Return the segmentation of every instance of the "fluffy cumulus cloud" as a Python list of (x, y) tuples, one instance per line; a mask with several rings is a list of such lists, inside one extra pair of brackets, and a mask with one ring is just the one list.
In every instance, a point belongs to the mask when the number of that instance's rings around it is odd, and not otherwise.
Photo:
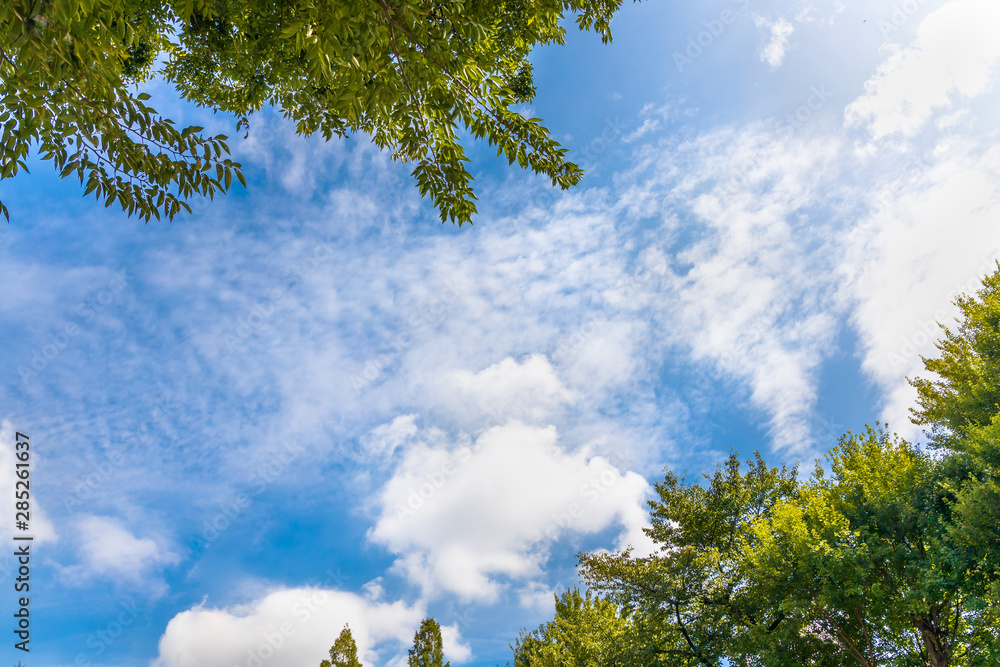
[[(1000, 27), (1000, 5), (992, 0), (953, 0), (927, 16), (920, 24), (915, 42), (907, 47), (894, 47), (875, 75), (865, 83), (865, 94), (846, 108), (847, 122), (852, 126), (868, 128), (875, 139), (898, 135), (908, 137), (917, 134), (936, 110), (948, 107), (962, 98), (972, 98), (985, 92), (992, 86), (992, 75), (1000, 55), (1000, 41), (996, 38)], [(895, 12), (902, 11), (897, 5)]]
[[(329, 648), (342, 627), (347, 623), (358, 646), (359, 657), (365, 664), (395, 664), (410, 643), (426, 611), (420, 606), (376, 601), (348, 592), (318, 588), (295, 588), (273, 591), (252, 602), (227, 608), (212, 608), (202, 605), (178, 614), (170, 620), (159, 643), (159, 656), (153, 663), (154, 667), (293, 667), (317, 664), (328, 655)], [(457, 662), (467, 660), (472, 655), (453, 626), (442, 629), (446, 657)]]
[(153, 594), (163, 594), (167, 589), (162, 577), (162, 568), (180, 563), (180, 556), (170, 549), (168, 541), (158, 535), (138, 537), (128, 530), (120, 520), (109, 517), (85, 515), (78, 520), (75, 526), (80, 564), (62, 568), (62, 579), (70, 584), (80, 585), (93, 578), (113, 581), (120, 585), (126, 585), (147, 590)]
[(465, 599), (493, 600), (499, 593), (504, 579), (523, 580), (540, 574), (550, 543), (568, 534), (591, 534), (615, 526), (620, 526), (619, 546), (632, 544), (642, 551), (650, 547), (641, 530), (647, 520), (643, 503), (650, 491), (647, 481), (635, 473), (624, 471), (606, 458), (586, 451), (569, 452), (560, 447), (555, 426), (537, 427), (514, 421), (489, 429), (472, 444), (456, 447), (417, 445), (409, 450), (377, 497), (379, 516), (368, 537), (398, 555), (395, 568), (423, 589), (425, 594), (453, 593)]
[(449, 382), (458, 389), (460, 400), (464, 403), (472, 402), (482, 411), (499, 419), (513, 418), (529, 422), (545, 421), (563, 404), (570, 404), (578, 398), (578, 393), (567, 388), (558, 376), (556, 370), (544, 355), (535, 354), (520, 363), (509, 357), (477, 373), (466, 371), (454, 371)]
[(556, 591), (550, 587), (537, 581), (532, 581), (518, 590), (517, 593), (518, 599), (522, 607), (549, 612), (554, 609), (554, 603)]

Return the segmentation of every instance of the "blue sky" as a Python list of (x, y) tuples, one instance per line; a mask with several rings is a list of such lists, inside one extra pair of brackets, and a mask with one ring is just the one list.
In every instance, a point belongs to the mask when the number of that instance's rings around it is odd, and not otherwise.
[[(442, 225), (401, 166), (360, 138), (328, 143), (299, 137), (273, 113), (256, 117), (248, 140), (231, 142), (251, 187), (197, 208), (194, 216), (145, 225), (96, 204), (42, 163), (0, 188), (12, 221), (0, 227), (0, 487), (11, 496), (13, 430), (30, 433), (35, 455), (32, 665), (150, 665), (156, 667), (295, 667), (319, 663), (344, 623), (350, 623), (366, 664), (399, 666), (421, 617), (440, 620), (452, 665), (503, 665), (518, 631), (550, 617), (553, 593), (577, 582), (574, 554), (584, 549), (649, 548), (643, 535), (646, 500), (665, 466), (695, 474), (709, 471), (731, 450), (810, 467), (841, 433), (881, 418), (902, 435), (920, 438), (906, 416), (914, 394), (904, 378), (918, 374), (957, 293), (970, 290), (1000, 254), (1000, 170), (998, 80), (1000, 9), (993, 0), (737, 2), (626, 4), (614, 22), (615, 44), (570, 31), (568, 44), (534, 54), (538, 96), (530, 106), (589, 172), (580, 186), (565, 194), (492, 158), (488, 148), (472, 149), (481, 212), (472, 228)], [(175, 119), (235, 135), (232, 120), (179, 105), (167, 87), (153, 85), (153, 104)], [(10, 587), (12, 559), (0, 558), (0, 578)], [(20, 658), (5, 641), (2, 660)]]

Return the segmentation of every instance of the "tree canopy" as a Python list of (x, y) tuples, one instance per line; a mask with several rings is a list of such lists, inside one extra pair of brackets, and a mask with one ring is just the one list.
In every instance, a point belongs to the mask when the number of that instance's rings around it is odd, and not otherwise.
[(976, 294), (959, 296), (955, 302), (960, 314), (956, 327), (944, 327), (944, 338), (936, 344), (941, 356), (924, 360), (926, 369), (934, 376), (914, 379), (910, 382), (918, 391), (918, 409), (913, 410), (913, 422), (926, 426), (931, 442), (943, 458), (942, 485), (948, 490), (951, 515), (947, 528), (954, 558), (966, 564), (969, 570), (968, 586), (975, 585), (981, 595), (1000, 598), (1000, 482), (1000, 266), (998, 262), (996, 271), (985, 278)]
[(362, 667), (357, 655), (357, 647), (352, 635), (349, 625), (345, 625), (329, 652), (330, 659), (321, 661), (320, 667)]
[(587, 667), (609, 664), (622, 649), (621, 643), (626, 639), (627, 621), (612, 602), (594, 597), (589, 591), (584, 595), (576, 588), (571, 588), (561, 596), (555, 595), (555, 614), (554, 619), (529, 632), (523, 632), (511, 647), (514, 653), (513, 667)]
[(443, 652), (443, 645), (440, 626), (433, 618), (426, 618), (422, 622), (414, 637), (414, 643), (408, 654), (408, 667), (449, 667), (450, 663), (444, 661)]
[(611, 40), (610, 23), (622, 0), (384, 0), (317, 2), (306, 0), (11, 0), (0, 5), (0, 179), (18, 175), (33, 148), (65, 177), (75, 175), (101, 201), (147, 220), (190, 210), (188, 199), (227, 191), (234, 178), (245, 184), (240, 165), (230, 159), (226, 135), (205, 136), (201, 127), (177, 128), (147, 104), (148, 95), (136, 92), (138, 84), (159, 76), (174, 86), (182, 98), (208, 109), (233, 115), (238, 130), (248, 131), (250, 116), (267, 106), (278, 107), (302, 135), (319, 134), (327, 140), (363, 132), (397, 159), (414, 162), (413, 176), (422, 195), (431, 197), (443, 221), (469, 222), (477, 208), (459, 132), (487, 141), (511, 163), (549, 177), (553, 184), (565, 189), (579, 182), (582, 173), (537, 118), (526, 118), (510, 107), (531, 100), (535, 93), (528, 55), (535, 47), (565, 41), (564, 16), (573, 14), (579, 27)]
[(977, 446), (990, 439), (997, 444), (996, 430), (1000, 413), (1000, 262), (998, 270), (984, 279), (980, 290), (974, 295), (961, 295), (954, 301), (961, 315), (957, 328), (942, 326), (944, 337), (936, 345), (941, 354), (938, 358), (924, 360), (926, 370), (937, 376), (936, 380), (917, 378), (909, 381), (918, 391), (918, 408), (911, 409), (914, 423), (928, 426), (932, 444), (953, 450), (968, 452), (983, 458), (993, 459), (996, 454)]
[[(799, 480), (795, 469), (767, 466), (759, 453), (744, 465), (734, 453), (712, 474), (692, 483), (668, 469), (650, 506), (651, 527), (646, 531), (661, 548), (649, 557), (634, 557), (631, 551), (580, 554), (581, 574), (596, 598), (569, 591), (552, 622), (522, 636), (514, 648), (516, 667), (548, 666), (546, 655), (573, 656), (573, 647), (588, 647), (589, 664), (605, 667), (661, 665), (673, 667), (846, 667), (983, 667), (1000, 664), (1000, 315), (1000, 263), (976, 294), (959, 297), (957, 327), (945, 327), (937, 358), (923, 360), (931, 377), (911, 380), (919, 395), (913, 421), (928, 428), (930, 447), (909, 443), (878, 423), (860, 433), (846, 433), (807, 480)], [(585, 613), (594, 620), (574, 624)], [(617, 634), (596, 630), (612, 626)]]

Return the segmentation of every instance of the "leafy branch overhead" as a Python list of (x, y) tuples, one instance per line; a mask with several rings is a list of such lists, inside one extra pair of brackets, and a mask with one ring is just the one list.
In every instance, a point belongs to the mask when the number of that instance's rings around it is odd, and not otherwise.
[(535, 46), (564, 42), (563, 17), (572, 12), (580, 29), (597, 31), (605, 42), (611, 39), (609, 23), (622, 0), (341, 0), (13, 0), (0, 6), (0, 122), (3, 126), (0, 178), (13, 177), (23, 168), (32, 149), (51, 161), (63, 177), (75, 174), (99, 200), (146, 219), (190, 211), (189, 198), (228, 190), (234, 177), (245, 185), (240, 165), (230, 159), (226, 136), (206, 137), (198, 126), (179, 129), (144, 103), (149, 97), (135, 92), (138, 83), (159, 76), (174, 85), (183, 98), (205, 108), (234, 115), (239, 130), (247, 130), (252, 113), (274, 105), (305, 135), (321, 134), (326, 140), (362, 132), (397, 159), (414, 162), (413, 176), (422, 195), (431, 197), (443, 221), (470, 222), (476, 208), (467, 156), (458, 135), (463, 130), (495, 147), (510, 163), (546, 176), (563, 190), (579, 182), (582, 173), (537, 118), (524, 118), (510, 107), (531, 100), (535, 92), (528, 55)]

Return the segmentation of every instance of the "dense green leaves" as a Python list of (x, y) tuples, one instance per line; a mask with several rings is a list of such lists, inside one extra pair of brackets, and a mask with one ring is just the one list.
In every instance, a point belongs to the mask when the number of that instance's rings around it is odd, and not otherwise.
[(413, 647), (408, 652), (408, 667), (449, 667), (450, 663), (444, 661), (443, 652), (443, 644), (441, 635), (440, 626), (433, 618), (427, 618), (422, 621), (420, 628), (415, 634)]
[(562, 595), (555, 598), (555, 615), (553, 620), (530, 632), (523, 632), (512, 647), (514, 654), (513, 667), (610, 667), (621, 664), (618, 657), (629, 639), (629, 623), (611, 601), (593, 597), (589, 591), (583, 596), (577, 588), (571, 588)]
[[(240, 165), (223, 156), (226, 136), (206, 137), (190, 127), (180, 131), (144, 103), (148, 96), (133, 94), (124, 82), (145, 75), (156, 49), (165, 45), (163, 35), (157, 33), (159, 4), (103, 0), (63, 1), (17, 0), (0, 5), (0, 122), (4, 126), (0, 143), (0, 179), (15, 176), (22, 169), (33, 145), (43, 159), (51, 160), (62, 177), (74, 176), (107, 207), (117, 202), (122, 211), (148, 219), (190, 210), (187, 200), (192, 196), (214, 196), (235, 173), (239, 174)], [(8, 216), (7, 206), (0, 202), (0, 212)]]
[(349, 626), (345, 625), (337, 639), (329, 651), (330, 659), (321, 661), (320, 667), (362, 667), (357, 655), (357, 647), (350, 630)]
[(935, 444), (963, 451), (962, 447), (974, 444), (972, 436), (995, 423), (1000, 411), (1000, 262), (997, 271), (984, 279), (981, 288), (976, 295), (963, 295), (954, 300), (962, 314), (957, 330), (944, 326), (944, 340), (936, 344), (942, 355), (935, 359), (924, 359), (926, 369), (938, 376), (937, 380), (919, 378), (909, 381), (918, 391), (919, 409), (912, 409), (914, 423), (930, 426), (930, 434)]
[[(631, 656), (623, 657), (623, 664), (642, 665), (717, 666), (725, 659), (737, 662), (772, 641), (776, 634), (795, 636), (795, 630), (782, 605), (784, 597), (769, 598), (750, 585), (753, 574), (744, 556), (756, 546), (755, 522), (771, 515), (779, 502), (798, 493), (794, 470), (769, 468), (758, 455), (744, 470), (734, 454), (711, 476), (705, 476), (705, 486), (688, 482), (669, 471), (656, 488), (659, 499), (650, 503), (652, 528), (647, 532), (662, 547), (659, 553), (647, 558), (633, 558), (631, 553), (581, 554), (582, 573), (590, 588), (603, 592), (629, 613), (639, 637)], [(785, 652), (790, 664), (802, 657), (801, 647), (788, 645)]]
[(968, 587), (973, 587), (984, 598), (996, 598), (1000, 590), (1000, 430), (1000, 267), (982, 280), (982, 286), (975, 295), (964, 295), (955, 300), (961, 314), (957, 328), (944, 328), (944, 339), (937, 346), (941, 353), (938, 358), (923, 360), (933, 378), (918, 378), (911, 381), (918, 391), (919, 410), (913, 410), (915, 423), (928, 426), (932, 442), (946, 455), (941, 484), (948, 492), (951, 515), (947, 530), (954, 558), (968, 567)]
[(610, 21), (622, 0), (564, 0), (560, 2), (521, 0), (386, 0), (317, 2), (310, 0), (15, 0), (0, 6), (0, 121), (3, 125), (0, 177), (10, 177), (22, 169), (32, 143), (65, 176), (75, 173), (98, 198), (149, 219), (188, 209), (187, 198), (227, 190), (234, 175), (243, 183), (239, 165), (227, 159), (225, 137), (203, 137), (200, 130), (179, 131), (144, 104), (129, 86), (154, 74), (154, 59), (161, 57), (160, 74), (176, 86), (183, 97), (205, 107), (237, 116), (239, 129), (249, 128), (248, 116), (268, 105), (278, 106), (305, 136), (318, 133), (327, 139), (363, 132), (398, 159), (415, 162), (413, 173), (421, 193), (432, 198), (443, 219), (468, 223), (476, 210), (466, 155), (457, 135), (462, 129), (494, 146), (512, 163), (550, 177), (553, 184), (568, 189), (583, 176), (537, 119), (527, 119), (509, 107), (534, 97), (528, 54), (535, 46), (564, 42), (563, 16), (570, 11), (582, 29), (594, 29), (608, 42)]
[(967, 665), (976, 645), (975, 636), (992, 622), (993, 613), (981, 607), (982, 600), (965, 584), (974, 565), (955, 558), (946, 532), (950, 514), (947, 491), (940, 485), (941, 463), (924, 456), (916, 447), (878, 427), (859, 435), (847, 433), (828, 457), (832, 474), (825, 475), (821, 467), (800, 493), (798, 501), (777, 507), (774, 520), (759, 523), (755, 528), (760, 540), (750, 558), (762, 571), (781, 572), (795, 601), (795, 613), (811, 620), (812, 627), (830, 639), (845, 664), (872, 665)]
[[(829, 474), (821, 466), (807, 482), (798, 482), (792, 471), (767, 467), (758, 455), (744, 470), (734, 455), (701, 485), (687, 483), (669, 471), (657, 488), (659, 499), (651, 503), (652, 536), (662, 548), (650, 558), (633, 558), (630, 553), (581, 554), (582, 574), (591, 588), (605, 594), (629, 619), (627, 651), (618, 653), (614, 664), (719, 667), (726, 664), (752, 666), (843, 665), (907, 667), (914, 666), (977, 665), (1000, 648), (996, 628), (1000, 618), (995, 577), (986, 577), (987, 585), (972, 584), (982, 577), (982, 563), (970, 557), (953, 536), (954, 495), (948, 489), (945, 463), (922, 454), (916, 447), (876, 426), (859, 435), (848, 433), (829, 455)], [(978, 509), (958, 507), (972, 515)]]

